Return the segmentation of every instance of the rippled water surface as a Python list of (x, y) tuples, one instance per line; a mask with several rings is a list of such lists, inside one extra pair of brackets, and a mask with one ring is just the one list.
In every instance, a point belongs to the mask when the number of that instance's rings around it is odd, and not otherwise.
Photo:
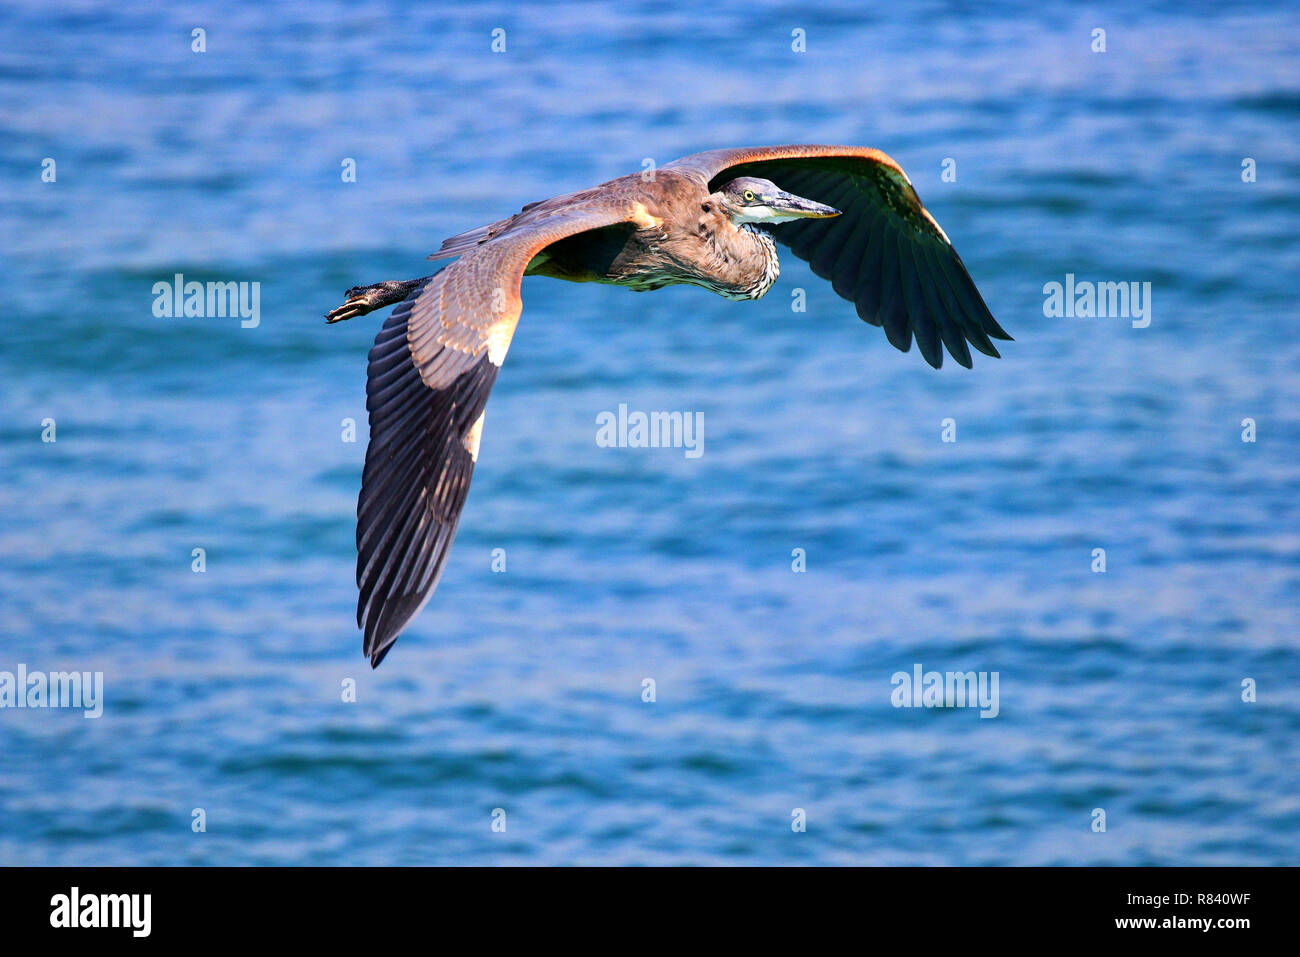
[[(0, 9), (0, 251), (5, 277), (0, 379), (0, 667), (104, 672), (105, 713), (0, 709), (0, 863), (364, 863), (1295, 864), (1300, 846), (1300, 392), (1296, 297), (1300, 258), (1300, 14), (1292, 9), (1166, 3), (819, 5), (718, 0), (706, 12), (664, 4), (49, 4), (21, 1)], [(364, 362), (379, 316), (327, 328), (319, 318), (349, 285), (422, 275), (441, 238), (546, 198), (703, 148), (777, 142), (862, 142), (900, 160), (1016, 342), (968, 371), (900, 354), (792, 256), (766, 299), (736, 305), (689, 287), (651, 294), (528, 279), (524, 317), (490, 406), (477, 473), (456, 547), (436, 598), (373, 674), (353, 625), (353, 518), (365, 443)], [(705, 454), (598, 447), (595, 419), (619, 407), (703, 412)], [(189, 279), (259, 281), (261, 321), (155, 318), (151, 286), (179, 272)], [(999, 673), (1000, 712), (891, 707), (891, 675), (914, 667)], [(1152, 283), (1152, 321), (1045, 318), (1043, 285), (1066, 277)]]

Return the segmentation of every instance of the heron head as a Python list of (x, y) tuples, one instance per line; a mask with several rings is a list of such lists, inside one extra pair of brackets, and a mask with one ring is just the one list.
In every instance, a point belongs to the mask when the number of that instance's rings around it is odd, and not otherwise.
[(737, 225), (744, 223), (777, 223), (806, 218), (827, 218), (840, 215), (840, 210), (784, 191), (771, 181), (755, 177), (740, 177), (730, 181), (721, 187), (719, 191), (733, 223)]

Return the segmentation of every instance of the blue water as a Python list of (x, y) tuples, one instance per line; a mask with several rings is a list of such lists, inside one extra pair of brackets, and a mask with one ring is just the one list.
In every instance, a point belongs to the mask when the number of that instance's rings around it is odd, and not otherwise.
[[(61, 4), (17, 0), (0, 9), (0, 248), (5, 272), (0, 386), (0, 668), (102, 670), (104, 717), (59, 710), (0, 710), (0, 863), (1296, 864), (1300, 859), (1300, 316), (1300, 11), (1176, 3), (860, 5), (716, 0), (706, 15), (659, 0), (614, 4)], [(765, 300), (737, 305), (689, 287), (650, 294), (529, 279), (524, 317), (492, 399), (466, 515), (439, 593), (375, 673), (353, 625), (354, 509), (365, 445), (364, 367), (379, 315), (328, 328), (320, 318), (350, 285), (423, 275), (441, 239), (541, 199), (710, 147), (786, 142), (874, 144), (901, 161), (1015, 341), (970, 371), (898, 353), (794, 258)], [(261, 283), (261, 321), (155, 318), (152, 285), (175, 275)], [(1152, 283), (1151, 324), (1044, 317), (1043, 286), (1065, 278)], [(705, 453), (597, 447), (595, 418), (618, 408), (703, 412)], [(891, 675), (923, 669), (998, 672), (1001, 710), (893, 708)], [(192, 28), (207, 29), (207, 52), (191, 52)], [(807, 312), (792, 312), (792, 289), (807, 289)]]

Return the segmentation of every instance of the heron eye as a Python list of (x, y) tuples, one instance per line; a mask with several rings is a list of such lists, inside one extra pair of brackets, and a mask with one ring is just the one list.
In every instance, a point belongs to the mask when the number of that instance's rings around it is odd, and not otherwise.
[(752, 202), (755, 198), (755, 194), (750, 190), (744, 190), (743, 197), (744, 201), (748, 202)]

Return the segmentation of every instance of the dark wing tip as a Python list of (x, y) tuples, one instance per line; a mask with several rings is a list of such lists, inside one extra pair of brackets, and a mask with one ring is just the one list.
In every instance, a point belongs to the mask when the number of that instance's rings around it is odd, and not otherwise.
[(376, 608), (376, 612), (365, 624), (363, 651), (369, 658), (372, 669), (377, 668), (392, 648), (401, 632), (423, 605), (423, 597), (419, 594), (409, 594), (390, 600)]

